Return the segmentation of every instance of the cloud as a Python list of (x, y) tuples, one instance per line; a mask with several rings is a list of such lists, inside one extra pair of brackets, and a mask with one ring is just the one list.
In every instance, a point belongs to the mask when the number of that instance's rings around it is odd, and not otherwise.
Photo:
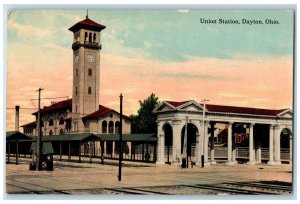
[(185, 9), (179, 9), (178, 12), (183, 13), (187, 13), (191, 10)]
[(25, 35), (31, 35), (35, 36), (44, 37), (50, 35), (50, 31), (46, 29), (42, 29), (34, 26), (32, 25), (21, 24), (12, 20), (11, 20), (9, 21), (8, 22), (8, 30), (12, 29), (17, 31), (17, 32), (20, 36)]

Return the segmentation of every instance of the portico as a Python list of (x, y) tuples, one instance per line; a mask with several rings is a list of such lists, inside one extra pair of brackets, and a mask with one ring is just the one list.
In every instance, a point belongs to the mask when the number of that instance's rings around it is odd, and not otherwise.
[[(205, 117), (203, 122), (203, 105), (193, 100), (190, 101), (177, 102), (171, 101), (164, 101), (153, 111), (157, 114), (158, 136), (157, 150), (158, 156), (157, 164), (166, 164), (166, 157), (169, 164), (180, 164), (182, 154), (183, 136), (187, 117), (187, 142), (187, 154), (190, 160), (200, 166), (202, 156), (204, 159), (205, 166), (216, 163), (216, 156), (214, 140), (215, 132), (214, 134), (215, 126), (219, 124), (225, 125), (227, 129), (227, 145), (223, 148), (228, 151), (218, 152), (218, 156), (226, 157), (228, 165), (233, 165), (237, 163), (237, 158), (241, 157), (241, 153), (237, 154), (239, 149), (236, 146), (236, 134), (240, 131), (247, 132), (249, 144), (245, 149), (244, 155), (248, 160), (247, 164), (256, 164), (262, 162), (262, 151), (264, 157), (267, 155), (268, 164), (281, 164), (281, 149), (288, 152), (288, 162), (292, 163), (292, 123), (293, 117), (290, 109), (275, 110), (228, 106), (213, 105), (207, 104), (205, 108)], [(167, 158), (165, 144), (167, 143)], [(169, 139), (172, 139), (172, 143), (170, 143)]]

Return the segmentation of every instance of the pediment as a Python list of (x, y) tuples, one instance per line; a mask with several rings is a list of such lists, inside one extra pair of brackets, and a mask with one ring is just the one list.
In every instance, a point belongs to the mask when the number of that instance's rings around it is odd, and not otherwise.
[(155, 109), (154, 108), (154, 112), (165, 111), (175, 110), (175, 108), (166, 103), (164, 103), (162, 104)]
[(192, 111), (202, 111), (202, 107), (197, 106), (199, 105), (193, 104), (189, 104), (191, 105), (188, 105), (184, 107), (181, 108), (181, 110)]
[(286, 118), (293, 118), (292, 112), (289, 110), (287, 110), (279, 114), (278, 115), (278, 116)]

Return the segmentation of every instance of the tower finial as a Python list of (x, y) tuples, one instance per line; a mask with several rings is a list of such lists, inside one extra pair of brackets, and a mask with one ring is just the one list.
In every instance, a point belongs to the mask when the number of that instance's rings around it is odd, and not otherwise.
[(88, 20), (88, 8), (87, 11), (86, 17)]

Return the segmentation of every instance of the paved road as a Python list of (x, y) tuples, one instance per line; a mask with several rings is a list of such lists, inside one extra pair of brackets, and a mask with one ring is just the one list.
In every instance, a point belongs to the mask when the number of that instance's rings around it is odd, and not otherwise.
[(232, 166), (228, 166), (224, 164), (213, 165), (203, 168), (196, 167), (187, 169), (182, 169), (177, 166), (170, 166), (166, 165), (158, 166), (152, 164), (125, 162), (122, 175), (122, 181), (118, 181), (117, 177), (118, 171), (117, 161), (106, 161), (105, 165), (98, 164), (80, 163), (62, 161), (55, 161), (54, 166), (54, 171), (28, 171), (28, 159), (21, 158), (20, 165), (10, 164), (6, 164), (6, 192), (10, 194), (97, 194), (118, 194), (149, 195), (156, 194), (160, 195), (169, 194), (213, 195), (218, 194), (291, 194), (292, 171), (291, 173), (292, 166), (287, 164), (274, 166), (262, 165), (253, 165), (239, 164)]

